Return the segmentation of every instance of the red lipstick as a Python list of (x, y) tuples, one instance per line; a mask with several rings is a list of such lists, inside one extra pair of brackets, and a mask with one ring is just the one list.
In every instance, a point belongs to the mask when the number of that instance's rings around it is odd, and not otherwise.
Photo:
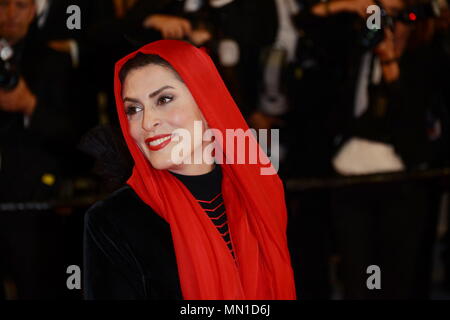
[(162, 149), (170, 143), (172, 134), (167, 134), (163, 135), (158, 135), (151, 138), (146, 139), (145, 142), (151, 151), (157, 151)]

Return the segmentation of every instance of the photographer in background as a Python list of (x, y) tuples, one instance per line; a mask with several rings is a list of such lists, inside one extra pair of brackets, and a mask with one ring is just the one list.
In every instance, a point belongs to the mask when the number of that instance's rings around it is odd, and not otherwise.
[(0, 38), (11, 47), (1, 52), (13, 52), (12, 56), (5, 61), (6, 55), (2, 57), (0, 93), (0, 202), (2, 206), (0, 210), (0, 282), (6, 281), (9, 294), (6, 298), (34, 299), (57, 298), (64, 283), (64, 269), (62, 265), (61, 238), (61, 218), (49, 209), (45, 210), (24, 204), (34, 202), (47, 202), (55, 199), (59, 196), (62, 177), (66, 169), (64, 165), (66, 151), (74, 147), (77, 137), (75, 125), (71, 120), (74, 109), (72, 105), (71, 62), (69, 56), (55, 51), (35, 40), (31, 26), (35, 16), (36, 9), (34, 0), (0, 0)]
[(234, 0), (162, 0), (152, 1), (138, 0), (136, 4), (129, 10), (125, 16), (125, 24), (133, 38), (140, 40), (146, 43), (152, 40), (167, 39), (187, 40), (197, 46), (201, 46), (211, 39), (214, 26), (211, 20), (211, 11), (223, 7)]
[[(407, 2), (387, 0), (376, 3), (384, 9), (381, 30), (375, 32), (366, 27), (367, 14), (365, 10), (373, 2), (362, 0), (338, 0), (311, 5), (310, 16), (301, 22), (307, 28), (322, 22), (320, 29), (313, 32), (319, 58), (326, 62), (332, 81), (327, 81), (323, 89), (330, 105), (328, 116), (328, 130), (337, 150), (332, 162), (336, 174), (343, 176), (353, 176), (421, 170), (433, 167), (435, 163), (434, 145), (439, 144), (440, 134), (436, 129), (439, 119), (437, 110), (441, 109), (444, 86), (448, 81), (448, 65), (432, 33), (425, 37), (418, 37), (421, 26), (432, 23), (435, 18), (431, 15), (418, 16), (429, 3)], [(358, 299), (379, 298), (424, 298), (428, 296), (432, 242), (438, 198), (433, 187), (421, 181), (404, 181), (396, 183), (388, 182), (343, 187), (333, 191), (332, 201), (334, 230), (336, 237), (337, 250), (341, 258), (339, 268), (344, 287), (344, 298)], [(369, 290), (366, 285), (367, 277), (366, 268), (371, 265), (379, 265), (382, 275), (382, 290)]]

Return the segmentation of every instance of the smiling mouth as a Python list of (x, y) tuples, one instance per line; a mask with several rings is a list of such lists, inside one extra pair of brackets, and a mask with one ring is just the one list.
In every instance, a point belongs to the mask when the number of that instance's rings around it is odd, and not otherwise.
[(171, 142), (172, 136), (173, 135), (168, 135), (157, 139), (151, 138), (153, 139), (148, 139), (147, 138), (146, 143), (150, 150), (155, 151), (156, 151), (160, 150), (166, 146)]

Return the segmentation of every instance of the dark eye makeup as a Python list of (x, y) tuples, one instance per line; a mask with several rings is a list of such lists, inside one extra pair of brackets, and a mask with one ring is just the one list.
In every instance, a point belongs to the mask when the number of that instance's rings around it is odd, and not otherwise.
[[(166, 94), (159, 96), (156, 100), (156, 104), (159, 106), (163, 106), (171, 102), (174, 98), (174, 97), (175, 96)], [(137, 105), (130, 105), (125, 107), (125, 111), (126, 115), (131, 116), (136, 114), (143, 109), (143, 108)]]
[(125, 113), (128, 115), (133, 115), (137, 113), (141, 107), (137, 106), (131, 105), (125, 108)]
[(160, 95), (162, 96), (158, 97), (157, 101), (157, 105), (164, 105), (172, 101), (174, 97), (171, 95)]

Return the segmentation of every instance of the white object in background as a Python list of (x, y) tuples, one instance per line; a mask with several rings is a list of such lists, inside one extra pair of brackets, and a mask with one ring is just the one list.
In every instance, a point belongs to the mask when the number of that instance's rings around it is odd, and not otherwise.
[(372, 72), (372, 79), (370, 80), (373, 82), (371, 83), (376, 85), (380, 83), (382, 79), (382, 70), (380, 61), (378, 57), (377, 56), (375, 57), (374, 58)]
[(39, 28), (42, 28), (45, 24), (49, 11), (49, 9), (50, 5), (49, 0), (35, 0), (36, 5), (36, 9), (37, 23)]
[(286, 50), (273, 48), (269, 54), (264, 72), (264, 77), (265, 91), (260, 96), (259, 109), (268, 115), (275, 116), (279, 116), (285, 114), (288, 109), (288, 102), (286, 97), (280, 90), (281, 74), (286, 54)]
[(24, 115), (23, 118), (24, 127), (27, 128), (29, 127), (30, 123), (30, 116), (26, 115)]
[(210, 5), (215, 8), (219, 8), (230, 3), (234, 1), (235, 0), (209, 0)]
[(359, 72), (358, 80), (356, 84), (356, 90), (354, 104), (354, 117), (357, 118), (359, 117), (367, 110), (369, 102), (369, 95), (368, 91), (370, 70), (371, 65), (372, 53), (368, 50), (363, 56), (361, 60), (361, 64)]
[(231, 39), (225, 39), (220, 41), (218, 48), (218, 54), (220, 62), (221, 65), (225, 67), (233, 67), (239, 62), (240, 54), (239, 46), (237, 42)]
[(195, 12), (199, 10), (201, 6), (203, 1), (201, 0), (186, 0), (185, 2), (184, 11), (187, 12)]
[[(378, 57), (373, 57), (373, 54), (369, 51), (362, 56), (360, 71), (357, 84), (355, 97), (354, 104), (354, 117), (358, 118), (368, 109), (369, 105), (369, 93), (368, 88), (370, 83), (377, 85), (381, 82), (382, 78), (382, 70), (380, 62)], [(371, 73), (372, 71), (372, 76), (370, 80), (369, 78)], [(373, 65), (371, 65), (372, 57), (373, 59)]]
[(35, 0), (36, 10), (36, 15), (39, 16), (43, 13), (48, 6), (48, 0)]
[(278, 16), (278, 30), (276, 39), (275, 43), (275, 47), (285, 49), (287, 52), (287, 60), (290, 62), (295, 59), (295, 53), (298, 39), (298, 35), (297, 31), (292, 22), (292, 16), (299, 12), (299, 8), (296, 2), (292, 0), (275, 0), (276, 4)]
[(343, 145), (338, 153), (332, 161), (334, 167), (337, 172), (342, 175), (354, 175), (371, 174), (401, 171), (405, 169), (404, 165), (400, 157), (395, 153), (394, 149), (391, 145), (355, 137), (349, 140)]
[(79, 59), (80, 61), (79, 54), (79, 49), (78, 44), (74, 39), (70, 39), (69, 41), (70, 47), (70, 54), (73, 68), (78, 68), (79, 64)]

